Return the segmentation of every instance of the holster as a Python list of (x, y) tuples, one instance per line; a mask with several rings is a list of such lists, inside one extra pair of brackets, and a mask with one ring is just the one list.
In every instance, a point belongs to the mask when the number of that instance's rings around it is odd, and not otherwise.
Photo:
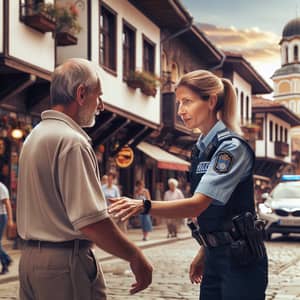
[(252, 213), (246, 212), (247, 213), (234, 217), (232, 220), (235, 231), (238, 233), (239, 237), (237, 240), (232, 243), (231, 248), (232, 257), (241, 265), (245, 265), (264, 257), (266, 257), (266, 251), (265, 246), (263, 240), (264, 229), (264, 225), (263, 221), (255, 219)]
[(255, 260), (253, 256), (251, 254), (249, 250), (249, 248), (245, 240), (239, 240), (232, 242), (232, 244), (230, 245), (231, 257), (235, 264), (237, 264), (241, 266), (245, 266), (250, 264), (251, 263)]

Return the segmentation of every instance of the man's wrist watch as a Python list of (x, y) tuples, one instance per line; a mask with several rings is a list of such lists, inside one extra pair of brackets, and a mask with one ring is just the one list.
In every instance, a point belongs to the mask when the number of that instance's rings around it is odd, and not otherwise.
[(151, 201), (147, 199), (143, 199), (143, 203), (144, 209), (141, 214), (148, 214), (150, 210), (152, 205), (151, 206)]

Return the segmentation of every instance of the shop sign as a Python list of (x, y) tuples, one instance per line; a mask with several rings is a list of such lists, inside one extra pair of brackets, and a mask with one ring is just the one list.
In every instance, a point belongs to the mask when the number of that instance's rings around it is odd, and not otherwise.
[(130, 166), (132, 163), (134, 159), (134, 153), (132, 149), (130, 147), (126, 146), (127, 147), (123, 147), (117, 154), (115, 158), (116, 163), (118, 167), (122, 168), (126, 168)]

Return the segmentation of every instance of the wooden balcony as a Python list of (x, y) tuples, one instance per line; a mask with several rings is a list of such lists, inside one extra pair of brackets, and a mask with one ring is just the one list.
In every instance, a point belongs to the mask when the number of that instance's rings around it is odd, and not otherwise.
[(279, 141), (275, 141), (274, 146), (275, 144), (275, 155), (280, 156), (288, 156), (289, 154), (289, 144), (284, 142)]
[(39, 14), (32, 15), (28, 15), (23, 18), (25, 24), (43, 33), (49, 32), (53, 32), (55, 29), (55, 21), (54, 21), (50, 18), (42, 13), (37, 13)]

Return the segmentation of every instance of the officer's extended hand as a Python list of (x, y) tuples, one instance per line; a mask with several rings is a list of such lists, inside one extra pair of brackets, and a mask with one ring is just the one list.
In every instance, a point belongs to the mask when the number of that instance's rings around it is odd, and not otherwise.
[(130, 290), (130, 294), (134, 294), (146, 288), (151, 284), (152, 280), (152, 275), (153, 269), (151, 265), (146, 259), (142, 252), (139, 252), (138, 255), (133, 258), (130, 262), (130, 266), (135, 276), (136, 282), (132, 284), (132, 288)]
[(144, 208), (142, 200), (138, 200), (125, 197), (122, 197), (118, 198), (113, 198), (107, 199), (112, 203), (108, 210), (113, 216), (117, 218), (121, 218), (121, 221), (125, 221), (129, 219), (132, 216), (138, 214), (143, 211)]
[(193, 283), (200, 284), (202, 280), (204, 268), (204, 254), (201, 248), (199, 252), (197, 255), (196, 255), (191, 264), (190, 267), (189, 276), (192, 284)]

